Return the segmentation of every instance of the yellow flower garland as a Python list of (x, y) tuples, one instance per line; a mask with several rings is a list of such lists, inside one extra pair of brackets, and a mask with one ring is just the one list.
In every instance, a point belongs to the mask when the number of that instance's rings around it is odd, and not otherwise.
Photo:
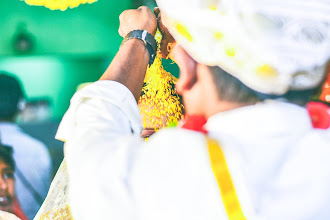
[[(161, 55), (157, 52), (157, 57), (152, 65), (148, 67), (146, 75), (144, 82), (144, 86), (142, 90), (142, 94), (139, 102), (143, 103), (140, 107), (140, 113), (146, 115), (143, 122), (144, 127), (151, 127), (157, 129), (168, 126), (172, 124), (176, 124), (182, 118), (183, 106), (180, 101), (179, 97), (174, 86), (177, 79), (170, 73), (165, 70), (162, 65)], [(155, 37), (158, 44), (158, 51), (159, 49), (159, 44), (162, 37), (161, 33), (158, 30)], [(147, 118), (149, 118), (149, 122), (148, 123)]]
[(85, 4), (88, 3), (90, 4), (95, 2), (98, 0), (24, 0), (27, 4), (37, 6), (44, 6), (52, 10), (61, 10), (63, 11), (67, 9), (68, 8), (73, 8), (77, 7), (81, 4)]

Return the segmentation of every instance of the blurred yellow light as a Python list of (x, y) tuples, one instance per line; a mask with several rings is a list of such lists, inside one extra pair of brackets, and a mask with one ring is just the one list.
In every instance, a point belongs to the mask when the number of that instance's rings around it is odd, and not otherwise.
[(61, 10), (63, 11), (67, 9), (68, 8), (72, 8), (77, 7), (81, 4), (85, 4), (88, 3), (90, 4), (95, 2), (98, 0), (24, 0), (27, 4), (37, 6), (44, 6), (52, 10)]

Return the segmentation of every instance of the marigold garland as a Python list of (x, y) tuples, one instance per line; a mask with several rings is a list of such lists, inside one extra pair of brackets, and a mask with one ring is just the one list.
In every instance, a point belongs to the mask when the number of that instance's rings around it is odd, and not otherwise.
[(24, 0), (27, 4), (37, 6), (44, 6), (52, 10), (61, 10), (63, 11), (67, 9), (68, 8), (73, 8), (77, 7), (81, 4), (85, 4), (88, 3), (90, 4), (95, 2), (98, 0)]
[[(148, 67), (144, 82), (144, 85), (142, 90), (142, 94), (139, 102), (143, 103), (140, 107), (140, 113), (146, 115), (143, 122), (144, 127), (152, 127), (156, 129), (179, 123), (177, 122), (182, 119), (183, 105), (181, 104), (179, 95), (177, 93), (174, 85), (175, 85), (177, 79), (170, 73), (165, 70), (162, 65), (161, 55), (160, 56), (159, 50), (153, 64)], [(157, 30), (155, 37), (158, 44), (158, 51), (159, 49), (159, 44), (162, 37), (161, 33)], [(149, 118), (150, 122), (147, 122), (147, 118)]]

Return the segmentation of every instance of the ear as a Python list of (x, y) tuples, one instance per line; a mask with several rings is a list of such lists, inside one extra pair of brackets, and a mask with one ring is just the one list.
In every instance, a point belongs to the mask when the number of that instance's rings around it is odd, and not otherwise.
[(176, 85), (177, 92), (182, 95), (185, 90), (188, 90), (195, 84), (197, 77), (196, 71), (197, 63), (181, 46), (177, 45), (172, 51), (172, 55), (175, 61), (178, 65), (180, 69), (180, 76), (178, 81)]

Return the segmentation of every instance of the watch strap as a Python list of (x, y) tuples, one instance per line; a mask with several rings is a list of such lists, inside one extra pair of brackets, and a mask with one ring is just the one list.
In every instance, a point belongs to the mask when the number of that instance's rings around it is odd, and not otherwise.
[(143, 41), (149, 53), (150, 57), (149, 61), (149, 65), (152, 65), (155, 59), (156, 55), (157, 47), (157, 43), (154, 37), (149, 33), (145, 30), (134, 30), (130, 32), (129, 32), (124, 39), (122, 44), (126, 42), (127, 40), (135, 38), (135, 39), (139, 39)]

